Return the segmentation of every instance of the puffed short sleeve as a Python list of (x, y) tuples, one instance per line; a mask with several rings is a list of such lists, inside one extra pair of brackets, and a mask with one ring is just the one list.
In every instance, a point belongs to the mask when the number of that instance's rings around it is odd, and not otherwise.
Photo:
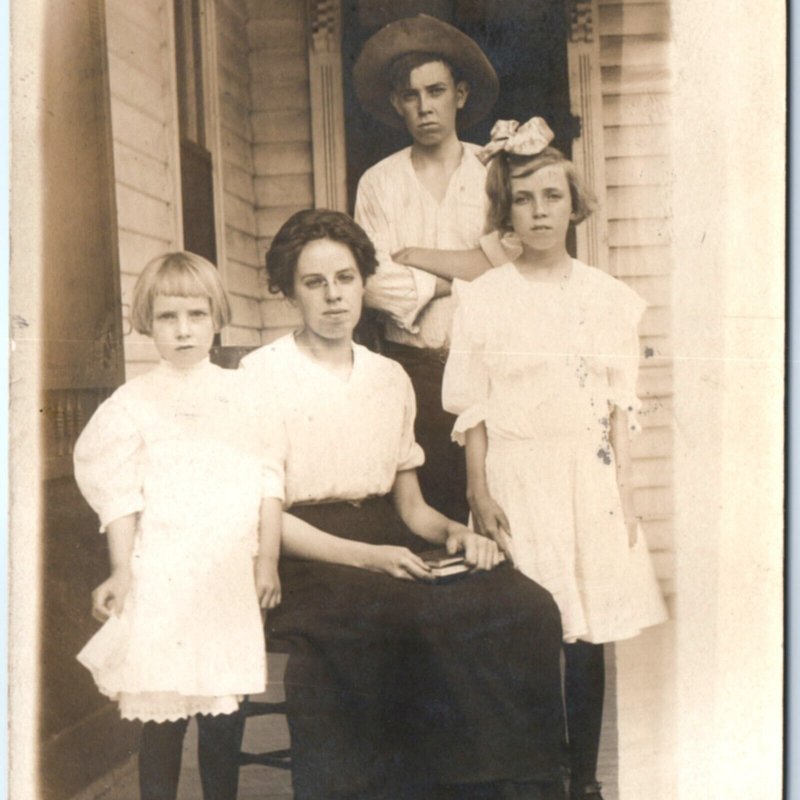
[(618, 319), (619, 323), (614, 350), (614, 357), (610, 360), (608, 376), (609, 384), (609, 400), (611, 404), (628, 413), (628, 427), (633, 432), (637, 432), (641, 429), (636, 416), (641, 408), (641, 402), (637, 394), (637, 385), (640, 355), (638, 328), (647, 303), (635, 292), (623, 284), (619, 284), (620, 288), (618, 303)]
[(267, 409), (267, 415), (261, 419), (260, 434), (261, 462), (262, 466), (261, 477), (261, 485), (262, 497), (279, 498), (281, 502), (285, 500), (285, 466), (287, 454), (288, 441), (284, 423), (277, 410), (272, 403)]
[(143, 511), (144, 506), (143, 485), (144, 461), (144, 444), (142, 436), (133, 419), (122, 404), (112, 396), (99, 407), (79, 437), (73, 455), (76, 481), (83, 495), (100, 519), (100, 531), (105, 532), (108, 524), (119, 518)]
[(285, 466), (288, 444), (284, 418), (274, 393), (277, 382), (271, 372), (269, 359), (260, 359), (251, 355), (243, 359), (238, 370), (230, 374), (236, 382), (240, 402), (261, 466), (261, 493), (264, 498), (270, 497), (285, 500)]
[(457, 416), (452, 433), (452, 439), (463, 446), (465, 442), (465, 433), (486, 419), (489, 390), (489, 375), (483, 352), (481, 325), (482, 317), (472, 309), (473, 287), (467, 284), (454, 284), (454, 295), (457, 301), (452, 330), (450, 350), (444, 373), (442, 392), (443, 408)]
[(401, 370), (404, 387), (404, 396), (402, 428), (398, 452), (397, 465), (397, 472), (421, 467), (425, 460), (425, 454), (421, 447), (416, 441), (414, 431), (414, 425), (416, 414), (416, 400), (412, 384), (406, 373)]

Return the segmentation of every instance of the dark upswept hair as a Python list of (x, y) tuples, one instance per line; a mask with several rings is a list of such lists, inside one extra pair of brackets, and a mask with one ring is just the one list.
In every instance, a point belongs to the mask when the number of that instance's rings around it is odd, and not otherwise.
[(309, 209), (295, 213), (282, 226), (274, 238), (266, 255), (266, 265), (270, 292), (281, 292), (288, 298), (293, 297), (295, 271), (299, 257), (306, 245), (315, 240), (326, 239), (343, 244), (352, 252), (363, 281), (375, 272), (377, 260), (374, 246), (364, 230), (347, 215), (341, 212), (324, 209)]
[(409, 87), (410, 75), (413, 70), (426, 64), (434, 62), (440, 62), (449, 69), (455, 86), (464, 79), (454, 64), (446, 57), (440, 53), (432, 52), (411, 51), (402, 54), (393, 60), (389, 67), (389, 82), (393, 92), (398, 92)]
[(562, 166), (569, 185), (572, 204), (573, 224), (578, 224), (591, 215), (596, 207), (596, 199), (578, 174), (574, 163), (555, 148), (547, 147), (540, 153), (533, 156), (521, 156), (501, 152), (494, 157), (488, 171), (486, 183), (486, 192), (489, 198), (489, 208), (486, 227), (487, 231), (497, 230), (506, 232), (512, 229), (510, 214), (512, 200), (511, 177), (519, 178), (532, 174), (542, 168), (557, 164)]

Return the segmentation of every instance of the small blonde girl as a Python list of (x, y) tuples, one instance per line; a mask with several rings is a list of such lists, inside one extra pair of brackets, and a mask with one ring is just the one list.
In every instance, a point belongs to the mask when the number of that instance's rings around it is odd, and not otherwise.
[(265, 690), (266, 660), (261, 608), (272, 608), (281, 600), (277, 568), (283, 488), (282, 451), (278, 434), (267, 434), (269, 420), (257, 419), (256, 406), (244, 393), (241, 374), (214, 366), (208, 359), (214, 336), (230, 319), (229, 305), (217, 271), (208, 261), (192, 253), (176, 252), (156, 258), (144, 269), (133, 292), (132, 317), (135, 330), (152, 337), (162, 361), (153, 370), (126, 383), (99, 407), (78, 440), (74, 454), (76, 478), (81, 491), (97, 513), (109, 543), (111, 574), (93, 593), (93, 614), (104, 624), (77, 657), (91, 671), (100, 691), (118, 702), (122, 717), (143, 721), (139, 759), (140, 792), (144, 800), (176, 797), (184, 735), (191, 716), (198, 720), (200, 770), (205, 800), (233, 800), (236, 795), (242, 723), (236, 710), (243, 695)]
[(561, 611), (566, 661), (565, 696), (570, 744), (571, 798), (601, 798), (596, 772), (604, 686), (603, 642), (619, 641), (665, 619), (665, 609), (634, 512), (628, 446), (629, 434), (636, 429), (638, 348), (637, 326), (646, 304), (624, 283), (569, 256), (566, 246), (570, 229), (591, 214), (594, 200), (583, 186), (572, 163), (549, 144), (554, 136), (542, 118), (525, 123), (498, 122), (481, 157), (491, 163), (487, 178), (491, 227), (515, 238), (522, 254), (471, 282), (454, 285), (458, 301), (442, 392), (445, 409), (458, 415), (452, 438), (466, 446), (469, 500), (475, 527), (496, 540), (523, 573), (550, 591)]

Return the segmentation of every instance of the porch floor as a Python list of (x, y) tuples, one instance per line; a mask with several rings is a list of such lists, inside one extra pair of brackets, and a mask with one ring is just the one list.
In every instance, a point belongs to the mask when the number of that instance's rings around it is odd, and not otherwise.
[[(598, 776), (603, 785), (604, 800), (618, 800), (616, 713), (615, 672), (612, 646), (606, 646), (607, 683), (604, 720), (598, 771)], [(293, 800), (290, 771), (249, 764), (241, 769), (238, 800)], [(118, 768), (108, 773), (71, 800), (138, 800), (138, 777), (135, 756)], [(258, 752), (281, 749), (289, 747), (289, 735), (285, 718), (279, 714), (248, 719), (245, 732), (244, 747), (247, 751)], [(196, 727), (191, 724), (186, 737), (178, 800), (203, 800), (196, 753), (197, 745)], [(282, 684), (286, 655), (270, 653), (269, 658), (270, 686), (266, 694), (252, 699), (282, 700), (283, 690)]]

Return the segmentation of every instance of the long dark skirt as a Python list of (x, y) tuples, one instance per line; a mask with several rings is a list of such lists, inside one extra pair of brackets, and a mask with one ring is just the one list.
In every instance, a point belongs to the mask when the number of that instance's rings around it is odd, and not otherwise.
[[(435, 585), (409, 582), (351, 567), (282, 559), (283, 604), (269, 618), (269, 634), (289, 642), (286, 686), (295, 795), (300, 800), (346, 797), (430, 797), (425, 787), (441, 784), (479, 783), (503, 780), (551, 780), (558, 777), (563, 725), (559, 665), (561, 626), (557, 608), (549, 593), (508, 566)], [(291, 512), (321, 529), (342, 537), (377, 544), (404, 545), (417, 552), (432, 547), (406, 529), (387, 498), (366, 500), (359, 507), (346, 503), (296, 508)]]

